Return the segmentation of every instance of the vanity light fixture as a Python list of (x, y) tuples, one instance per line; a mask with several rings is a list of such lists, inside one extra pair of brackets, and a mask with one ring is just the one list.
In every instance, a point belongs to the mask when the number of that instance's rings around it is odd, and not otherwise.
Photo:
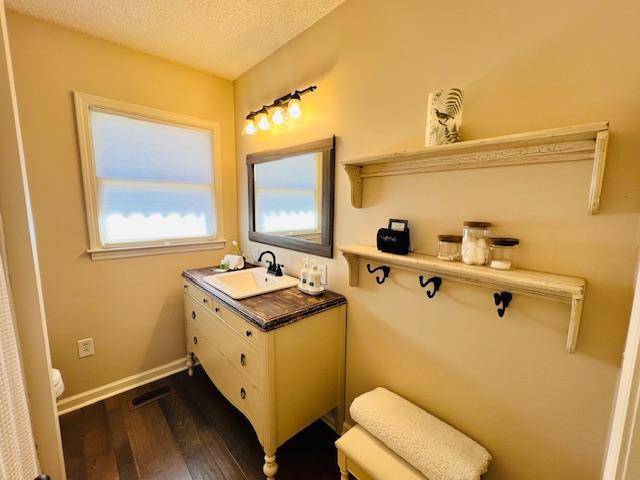
[(281, 125), (290, 119), (299, 119), (302, 115), (301, 96), (317, 89), (317, 86), (311, 86), (301, 90), (297, 90), (281, 97), (275, 100), (272, 104), (263, 106), (260, 110), (250, 112), (247, 116), (244, 131), (245, 135), (255, 135), (260, 130), (265, 131), (269, 130), (272, 125)]
[(265, 131), (269, 129), (271, 125), (269, 121), (268, 115), (268, 111), (266, 107), (263, 107), (262, 109), (257, 112), (256, 113), (256, 119), (257, 125), (259, 129)]
[(291, 98), (288, 104), (288, 109), (287, 109), (289, 117), (295, 119), (302, 117), (302, 110), (300, 98), (300, 95), (296, 92)]
[(285, 110), (281, 105), (281, 101), (276, 101), (272, 110), (271, 115), (271, 120), (274, 125), (280, 125), (284, 123), (286, 119), (285, 114)]

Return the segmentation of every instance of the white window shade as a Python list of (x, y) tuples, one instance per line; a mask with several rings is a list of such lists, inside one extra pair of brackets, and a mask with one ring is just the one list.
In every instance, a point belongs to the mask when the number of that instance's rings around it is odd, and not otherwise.
[[(90, 252), (111, 250), (136, 249), (140, 256), (140, 249), (215, 243), (220, 232), (218, 206), (220, 195), (215, 166), (219, 149), (217, 125), (184, 116), (76, 93), (76, 106), (82, 155), (91, 245)], [(223, 244), (213, 248), (222, 248)]]
[(210, 131), (167, 124), (133, 118), (127, 116), (91, 110), (91, 122), (96, 171), (98, 177), (154, 181), (187, 182), (206, 184), (213, 184), (212, 136)]

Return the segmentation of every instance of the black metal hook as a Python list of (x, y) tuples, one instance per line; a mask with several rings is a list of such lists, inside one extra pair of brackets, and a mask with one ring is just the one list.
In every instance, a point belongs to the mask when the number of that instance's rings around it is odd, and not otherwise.
[(511, 301), (513, 297), (510, 292), (503, 291), (499, 293), (494, 293), (494, 301), (496, 306), (502, 304), (502, 308), (498, 308), (497, 311), (499, 317), (503, 317), (505, 312)]
[(378, 284), (383, 284), (388, 277), (390, 273), (390, 267), (386, 266), (382, 266), (372, 269), (370, 264), (367, 264), (367, 268), (368, 272), (372, 274), (379, 270), (382, 270), (382, 276), (376, 275), (376, 280)]
[(421, 287), (424, 288), (428, 286), (431, 282), (433, 285), (433, 290), (427, 290), (426, 293), (427, 297), (431, 299), (436, 295), (442, 284), (442, 277), (434, 276), (425, 281), (423, 276), (421, 274), (419, 277), (419, 282)]

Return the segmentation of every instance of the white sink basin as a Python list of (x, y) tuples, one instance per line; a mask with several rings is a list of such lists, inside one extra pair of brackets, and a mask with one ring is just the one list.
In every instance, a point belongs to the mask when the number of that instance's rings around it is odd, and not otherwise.
[(263, 267), (258, 267), (203, 277), (203, 280), (215, 288), (235, 299), (242, 299), (278, 290), (292, 287), (298, 285), (298, 279), (285, 275), (278, 277), (274, 275), (267, 274), (267, 269)]

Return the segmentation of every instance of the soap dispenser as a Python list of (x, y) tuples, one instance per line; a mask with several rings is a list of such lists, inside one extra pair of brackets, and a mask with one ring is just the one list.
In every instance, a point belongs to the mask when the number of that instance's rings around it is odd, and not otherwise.
[(309, 288), (313, 290), (317, 290), (320, 289), (321, 272), (320, 271), (317, 264), (314, 264), (309, 274)]
[(300, 273), (300, 284), (304, 287), (306, 287), (308, 283), (309, 271), (309, 263), (308, 258), (305, 258), (304, 261), (303, 267)]

